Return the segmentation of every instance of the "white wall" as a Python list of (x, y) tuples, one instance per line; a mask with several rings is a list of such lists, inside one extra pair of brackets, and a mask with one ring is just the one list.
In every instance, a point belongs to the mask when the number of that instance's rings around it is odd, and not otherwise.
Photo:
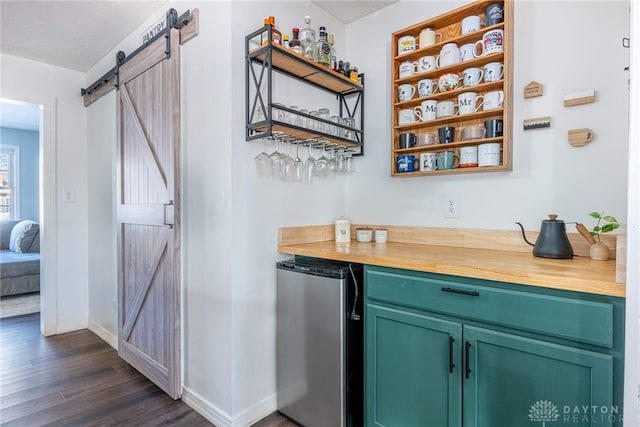
[[(275, 411), (275, 279), (274, 260), (284, 257), (277, 254), (277, 227), (298, 224), (322, 224), (332, 222), (335, 217), (344, 214), (344, 177), (316, 181), (310, 185), (299, 183), (285, 183), (257, 178), (253, 165), (253, 159), (262, 149), (261, 144), (245, 142), (244, 124), (244, 36), (261, 27), (264, 15), (274, 15), (277, 19), (276, 23), (282, 32), (291, 34), (291, 27), (304, 27), (303, 17), (311, 14), (313, 27), (326, 26), (328, 31), (335, 34), (336, 49), (344, 49), (343, 25), (334, 18), (307, 2), (286, 2), (234, 2), (232, 10), (232, 95), (232, 137), (232, 210), (233, 214), (232, 243), (233, 323), (232, 327), (233, 379), (233, 414), (239, 414), (238, 421), (249, 422), (253, 405), (258, 404)], [(294, 104), (310, 110), (325, 106), (337, 112), (338, 105), (334, 98), (318, 90), (307, 91), (308, 87), (302, 89), (282, 79), (275, 79), (276, 100), (289, 105)], [(304, 159), (307, 155), (304, 149), (299, 156)]]
[[(625, 427), (635, 427), (640, 426), (640, 346), (638, 334), (640, 323), (640, 263), (636, 260), (640, 259), (640, 123), (637, 119), (640, 113), (640, 44), (634, 42), (631, 46), (630, 77), (631, 83), (630, 118), (637, 118), (630, 121), (629, 140), (629, 163), (628, 214), (627, 267), (626, 329), (625, 352), (625, 399), (624, 403)], [(631, 39), (636, 40), (640, 34), (640, 6), (635, 0), (631, 5)]]
[[(52, 285), (56, 290), (57, 317), (53, 320), (56, 328), (46, 333), (59, 333), (86, 327), (88, 318), (87, 285), (87, 188), (85, 111), (80, 96), (80, 87), (85, 83), (83, 73), (3, 54), (0, 58), (2, 69), (0, 84), (1, 95), (28, 102), (33, 99), (51, 100), (48, 114), (55, 118), (55, 140), (47, 141), (55, 146), (55, 160), (42, 160), (55, 167), (55, 186), (51, 186), (51, 182), (45, 182), (45, 189), (54, 188), (55, 195), (43, 194), (45, 200), (54, 200), (54, 204), (45, 203), (45, 209), (51, 205), (56, 212), (45, 212), (45, 219), (54, 217), (58, 220), (53, 223), (45, 223), (44, 228), (49, 227), (55, 239), (51, 247), (55, 252), (56, 266), (44, 265), (44, 269), (56, 270), (55, 281)], [(75, 196), (75, 203), (62, 203), (62, 190), (72, 190)], [(48, 174), (43, 179), (52, 179)], [(45, 146), (45, 153), (49, 152)]]
[[(571, 2), (517, 1), (515, 6), (513, 171), (509, 172), (439, 176), (399, 179), (390, 177), (390, 153), (391, 33), (452, 8), (452, 2), (401, 1), (347, 26), (348, 56), (366, 72), (366, 107), (365, 137), (366, 155), (356, 175), (347, 181), (347, 213), (355, 222), (370, 223), (515, 230), (514, 221), (521, 221), (528, 229), (537, 230), (548, 213), (558, 213), (561, 219), (593, 225), (586, 213), (596, 210), (605, 210), (623, 221), (626, 216), (626, 175), (628, 93), (627, 82), (628, 49), (621, 47), (621, 38), (629, 36), (628, 2)], [(565, 108), (562, 101), (563, 94), (594, 88), (597, 93), (595, 104)], [(589, 127), (596, 132), (595, 140), (581, 148), (570, 147), (566, 136), (569, 129)], [(459, 193), (461, 209), (460, 219), (443, 219), (443, 193)], [(523, 119), (552, 116), (552, 128), (523, 132)], [(522, 95), (524, 86), (533, 80), (544, 84), (544, 96), (525, 100)]]
[(116, 230), (114, 226), (115, 208), (114, 166), (116, 150), (116, 96), (114, 90), (86, 109), (87, 115), (87, 140), (88, 186), (90, 190), (88, 194), (88, 261), (89, 328), (112, 346), (117, 349), (117, 327), (116, 318), (117, 312), (116, 299), (117, 295), (116, 254)]

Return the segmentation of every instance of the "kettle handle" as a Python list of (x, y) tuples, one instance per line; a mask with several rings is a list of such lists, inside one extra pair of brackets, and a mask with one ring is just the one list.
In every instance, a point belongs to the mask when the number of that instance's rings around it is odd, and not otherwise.
[(532, 246), (536, 246), (533, 243), (529, 242), (525, 234), (525, 232), (524, 228), (521, 223), (517, 222), (515, 222), (521, 229), (523, 238), (525, 241), (527, 243)]

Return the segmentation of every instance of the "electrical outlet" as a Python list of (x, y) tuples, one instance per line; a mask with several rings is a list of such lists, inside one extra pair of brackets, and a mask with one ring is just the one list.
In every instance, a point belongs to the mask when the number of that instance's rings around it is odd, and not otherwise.
[(455, 193), (444, 194), (444, 218), (459, 218), (460, 216), (459, 194)]

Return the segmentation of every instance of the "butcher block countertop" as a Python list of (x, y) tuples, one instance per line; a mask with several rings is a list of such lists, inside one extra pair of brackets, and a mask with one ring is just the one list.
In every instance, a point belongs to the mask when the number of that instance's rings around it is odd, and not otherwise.
[[(432, 229), (409, 227), (387, 227), (389, 236), (388, 243), (361, 243), (353, 240), (349, 243), (336, 243), (333, 239), (333, 226), (300, 227), (280, 228), (278, 252), (286, 254), (306, 256), (418, 271), (444, 274), (550, 288), (621, 297), (626, 295), (625, 284), (616, 282), (616, 260), (600, 261), (591, 260), (588, 256), (577, 256), (572, 259), (562, 260), (539, 258), (532, 255), (530, 246), (507, 251), (517, 240), (510, 232), (498, 233), (487, 230)], [(584, 251), (573, 240), (570, 236), (576, 255)], [(486, 244), (487, 237), (494, 242), (490, 245)]]

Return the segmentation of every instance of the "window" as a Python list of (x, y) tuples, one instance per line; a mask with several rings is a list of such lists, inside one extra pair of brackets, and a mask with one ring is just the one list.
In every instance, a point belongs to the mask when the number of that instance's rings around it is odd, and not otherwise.
[(0, 147), (0, 220), (15, 219), (19, 218), (18, 188), (19, 188), (18, 182), (19, 176), (18, 172), (19, 158), (19, 147), (4, 145)]

